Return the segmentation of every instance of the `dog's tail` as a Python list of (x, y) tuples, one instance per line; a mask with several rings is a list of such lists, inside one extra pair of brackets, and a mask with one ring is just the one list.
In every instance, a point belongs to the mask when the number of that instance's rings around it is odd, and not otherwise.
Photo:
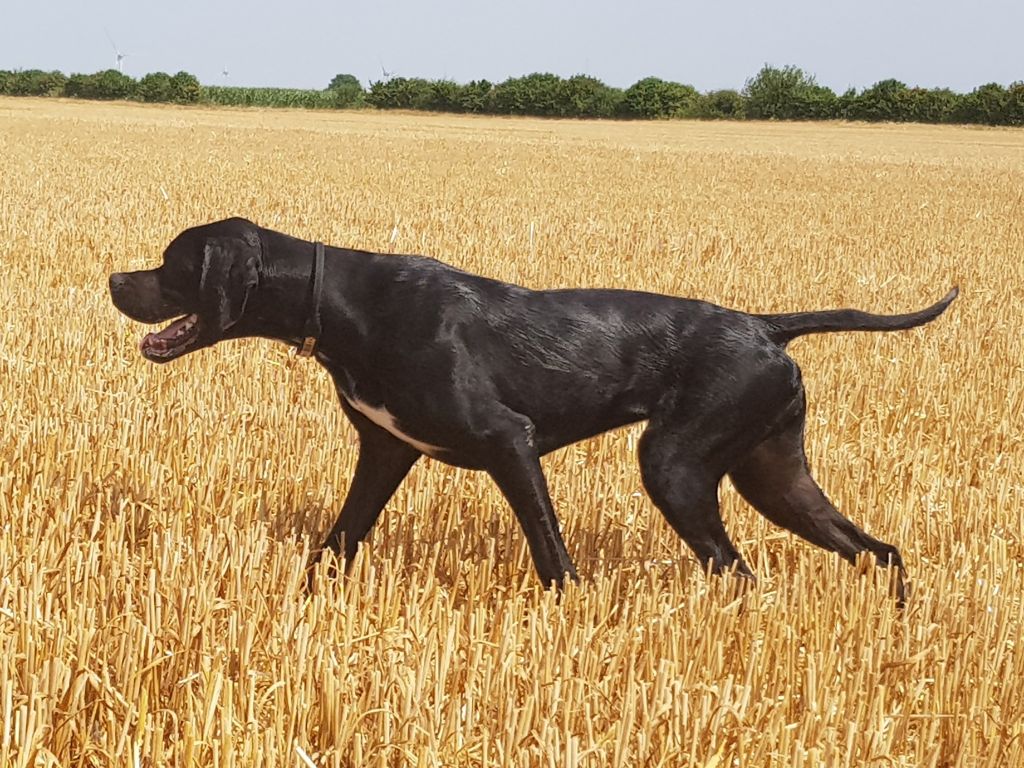
[(942, 314), (958, 295), (958, 288), (954, 287), (942, 300), (927, 308), (916, 312), (897, 315), (881, 315), (850, 309), (762, 315), (758, 316), (768, 323), (770, 336), (775, 342), (783, 345), (795, 338), (807, 334), (846, 331), (890, 331), (908, 329), (928, 323)]

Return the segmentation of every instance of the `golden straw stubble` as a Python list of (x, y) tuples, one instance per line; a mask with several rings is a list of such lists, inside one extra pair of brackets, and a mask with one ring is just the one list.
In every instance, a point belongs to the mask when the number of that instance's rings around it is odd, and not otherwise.
[[(1024, 763), (1024, 658), (1020, 652), (1022, 575), (1020, 311), (1024, 134), (1009, 130), (827, 124), (599, 123), (411, 115), (191, 109), (0, 99), (0, 297), (4, 311), (0, 369), (0, 765), (443, 766), (774, 765), (1004, 766)], [(815, 336), (792, 344), (809, 392), (808, 448), (815, 474), (842, 512), (903, 551), (914, 593), (905, 612), (896, 612), (879, 572), (863, 575), (762, 520), (725, 482), (721, 507), (732, 537), (760, 579), (745, 595), (729, 580), (708, 580), (643, 494), (635, 462), (637, 426), (570, 447), (544, 459), (570, 552), (585, 580), (558, 599), (538, 588), (515, 518), (487, 477), (423, 460), (393, 499), (348, 579), (320, 581), (313, 596), (303, 594), (305, 557), (332, 522), (352, 475), (357, 446), (323, 371), (264, 341), (230, 342), (161, 368), (136, 352), (144, 328), (117, 314), (104, 291), (109, 271), (157, 265), (163, 247), (184, 227), (236, 214), (305, 238), (364, 248), (434, 255), (463, 268), (536, 287), (611, 286), (673, 293), (763, 312), (843, 306), (898, 312), (925, 306), (958, 282), (963, 294), (947, 315), (925, 328), (899, 334)]]

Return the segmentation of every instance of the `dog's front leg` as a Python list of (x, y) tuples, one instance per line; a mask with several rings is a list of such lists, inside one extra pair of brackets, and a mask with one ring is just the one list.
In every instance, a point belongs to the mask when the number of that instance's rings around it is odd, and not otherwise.
[(314, 553), (311, 559), (309, 573), (312, 580), (313, 569), (326, 548), (345, 558), (346, 570), (350, 569), (359, 545), (373, 526), (388, 501), (421, 454), (418, 450), (401, 441), (350, 407), (345, 411), (357, 429), (360, 445), (355, 473), (347, 496), (337, 519), (320, 550)]
[(566, 574), (574, 581), (578, 579), (574, 566), (564, 544), (536, 449), (533, 445), (529, 428), (509, 436), (507, 441), (488, 463), (487, 470), (509, 502), (526, 536), (537, 572), (544, 586), (562, 588)]

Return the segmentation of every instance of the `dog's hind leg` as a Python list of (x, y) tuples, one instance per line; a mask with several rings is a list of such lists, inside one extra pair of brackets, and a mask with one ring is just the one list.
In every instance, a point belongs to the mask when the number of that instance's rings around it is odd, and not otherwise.
[(904, 568), (901, 556), (897, 548), (872, 537), (838, 512), (814, 480), (809, 471), (803, 446), (803, 412), (801, 408), (798, 418), (759, 444), (738, 464), (729, 471), (730, 476), (739, 493), (768, 519), (822, 548), (839, 553), (845, 559), (853, 563), (861, 552), (871, 552), (880, 566), (897, 568), (895, 586), (897, 599), (901, 605), (905, 599), (903, 579)]
[(388, 501), (421, 454), (418, 450), (398, 439), (343, 402), (345, 411), (359, 433), (359, 452), (355, 473), (346, 498), (335, 524), (327, 536), (322, 549), (315, 554), (312, 563), (316, 562), (325, 548), (344, 555), (347, 570), (351, 566), (359, 544), (371, 529)]
[(675, 392), (667, 392), (641, 438), (638, 451), (644, 487), (665, 518), (692, 550), (704, 567), (720, 574), (734, 568), (738, 576), (754, 577), (728, 537), (719, 511), (718, 488), (723, 475), (771, 432), (802, 394), (799, 371), (793, 361), (771, 346), (734, 349), (735, 355), (718, 359), (717, 365), (689, 370)]
[(754, 577), (728, 537), (719, 511), (718, 486), (723, 473), (707, 464), (698, 434), (691, 430), (653, 422), (642, 435), (639, 445), (639, 456), (642, 478), (647, 493), (672, 527), (693, 551), (703, 567), (711, 569), (712, 573), (721, 574), (734, 567), (738, 575)]

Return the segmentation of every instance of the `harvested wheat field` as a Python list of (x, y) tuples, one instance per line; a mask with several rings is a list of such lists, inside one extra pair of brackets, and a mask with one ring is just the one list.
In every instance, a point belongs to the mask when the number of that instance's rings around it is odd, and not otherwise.
[[(0, 99), (0, 431), (0, 766), (1003, 766), (1024, 764), (1024, 502), (1021, 296), (1024, 292), (1024, 132), (905, 126), (675, 123), (633, 124), (143, 107)], [(883, 574), (867, 564), (859, 570), (767, 523), (725, 482), (720, 493), (725, 524), (759, 580), (744, 594), (731, 579), (708, 579), (643, 493), (635, 456), (639, 425), (552, 454), (544, 462), (570, 553), (584, 579), (558, 599), (540, 588), (515, 518), (487, 477), (423, 459), (393, 499), (347, 580), (320, 577), (312, 597), (305, 594), (304, 560), (332, 523), (350, 481), (358, 447), (323, 369), (266, 340), (233, 341), (161, 367), (143, 361), (136, 346), (147, 329), (115, 312), (105, 288), (109, 271), (156, 266), (169, 239), (187, 226), (235, 214), (308, 239), (371, 249), (434, 255), (461, 267), (533, 287), (612, 286), (672, 293), (762, 312), (849, 306), (883, 312), (918, 310), (959, 284), (961, 298), (934, 324), (901, 333), (813, 336), (790, 345), (809, 390), (808, 452), (815, 475), (843, 513), (903, 551), (913, 592), (905, 610), (896, 609)]]

